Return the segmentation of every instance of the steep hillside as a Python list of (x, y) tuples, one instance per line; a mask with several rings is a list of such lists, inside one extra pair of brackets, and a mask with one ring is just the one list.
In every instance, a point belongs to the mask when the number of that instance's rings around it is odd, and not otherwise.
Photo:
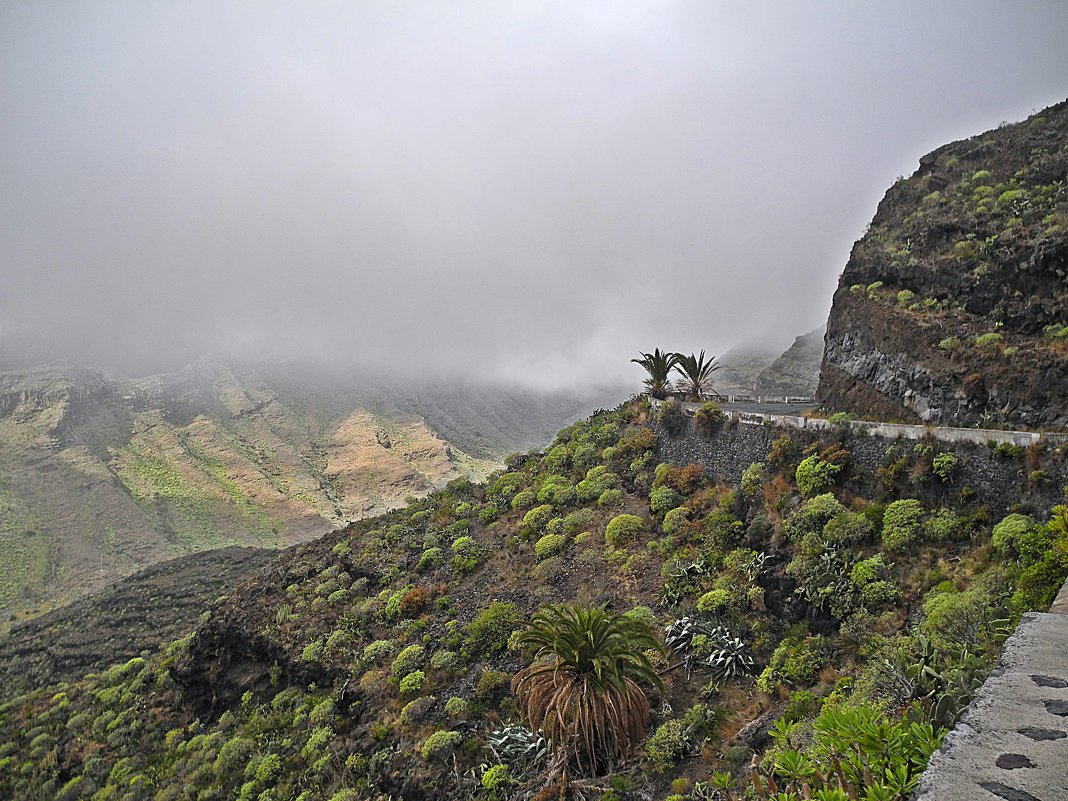
[[(15, 799), (129, 798), (133, 799), (238, 798), (355, 801), (359, 799), (664, 799), (691, 801), (716, 797), (717, 786), (738, 799), (748, 785), (766, 800), (773, 782), (792, 799), (834, 788), (834, 797), (904, 799), (945, 729), (988, 671), (1008, 630), (1023, 611), (1048, 604), (1068, 570), (1068, 510), (1060, 506), (1033, 519), (1017, 513), (997, 522), (962, 491), (940, 491), (938, 508), (909, 497), (916, 482), (938, 482), (953, 471), (934, 445), (913, 453), (915, 481), (852, 464), (846, 441), (830, 428), (810, 443), (778, 431), (764, 461), (717, 485), (696, 466), (658, 464), (648, 403), (634, 402), (563, 429), (547, 452), (513, 459), (483, 486), (460, 480), (398, 511), (356, 523), (293, 548), (214, 606), (192, 636), (84, 679), (34, 690), (0, 706), (0, 796)], [(581, 766), (582, 738), (539, 736), (536, 705), (513, 693), (517, 674), (540, 657), (517, 632), (555, 602), (605, 606), (609, 618), (621, 613), (628, 634), (555, 642), (591, 642), (606, 669), (612, 651), (660, 676), (627, 689), (636, 705), (616, 717), (618, 695), (588, 674), (581, 697), (597, 732), (610, 732), (625, 744), (615, 760), (604, 750)], [(657, 425), (679, 437), (732, 439), (732, 427), (665, 404)], [(541, 681), (568, 681), (569, 671), (546, 661)]]
[(274, 366), (266, 369), (206, 359), (176, 373), (133, 380), (116, 380), (83, 368), (60, 366), (0, 374), (0, 545), (6, 557), (0, 567), (0, 614), (4, 619), (36, 613), (100, 587), (143, 566), (193, 552), (232, 545), (279, 547), (306, 540), (346, 522), (402, 505), (407, 497), (423, 495), (460, 477), (482, 477), (510, 452), (545, 443), (559, 426), (603, 404), (595, 394), (546, 395), (481, 385), (371, 382), (365, 375), (323, 376)]
[(727, 351), (719, 360), (721, 368), (713, 374), (713, 383), (716, 391), (723, 395), (760, 395), (759, 377), (776, 359), (779, 350), (763, 346), (743, 343)]
[(1068, 430), (1068, 187), (1068, 100), (1015, 124), (945, 146), (921, 158), (918, 171), (888, 189), (865, 235), (855, 245), (833, 298), (817, 400), (831, 409), (906, 421), (920, 420), (948, 424)]
[(821, 327), (796, 338), (792, 345), (759, 374), (757, 381), (762, 395), (779, 396), (799, 396), (810, 397), (815, 394), (823, 356), (825, 328)]
[(231, 547), (198, 553), (158, 564), (120, 580), (99, 593), (13, 627), (6, 635), (0, 635), (0, 701), (35, 688), (73, 680), (156, 649), (193, 631), (203, 613), (222, 596), (234, 590), (278, 555), (275, 550)]

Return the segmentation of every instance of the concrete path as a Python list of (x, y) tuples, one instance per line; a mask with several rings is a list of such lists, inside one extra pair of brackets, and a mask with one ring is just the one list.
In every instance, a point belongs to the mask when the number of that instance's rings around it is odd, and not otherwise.
[(1048, 613), (1026, 613), (1015, 633), (1008, 640), (998, 666), (928, 766), (912, 801), (1068, 801), (1068, 582)]

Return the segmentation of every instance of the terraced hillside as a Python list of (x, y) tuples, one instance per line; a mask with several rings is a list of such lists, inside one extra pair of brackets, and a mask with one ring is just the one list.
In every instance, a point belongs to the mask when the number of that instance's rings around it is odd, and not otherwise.
[(5, 621), (48, 609), (152, 563), (203, 550), (238, 545), (274, 548), (301, 542), (347, 522), (390, 509), (461, 477), (482, 477), (510, 452), (543, 444), (559, 426), (604, 404), (595, 396), (578, 394), (545, 396), (509, 388), (417, 382), (403, 384), (291, 367), (262, 368), (205, 360), (176, 373), (133, 380), (115, 380), (83, 367), (59, 366), (0, 374), (0, 545), (6, 558), (0, 566), (0, 613)]

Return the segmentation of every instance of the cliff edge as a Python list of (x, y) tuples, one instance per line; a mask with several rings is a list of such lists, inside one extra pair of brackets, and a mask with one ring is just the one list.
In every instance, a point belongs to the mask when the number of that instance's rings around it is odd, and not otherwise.
[(965, 426), (981, 425), (1048, 430), (1068, 430), (1068, 159), (1068, 104), (1068, 100), (1014, 124), (944, 146), (920, 159), (920, 167), (911, 177), (898, 180), (886, 193), (865, 235), (855, 245), (834, 294), (816, 400), (824, 406), (873, 418)]

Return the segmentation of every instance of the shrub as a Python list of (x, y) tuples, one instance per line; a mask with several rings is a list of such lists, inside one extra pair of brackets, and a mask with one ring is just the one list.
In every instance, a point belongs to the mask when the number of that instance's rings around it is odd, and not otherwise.
[(667, 486), (659, 486), (652, 490), (650, 494), (650, 509), (655, 514), (663, 514), (679, 505), (682, 500), (681, 496), (673, 489)]
[(741, 488), (743, 493), (748, 496), (755, 496), (760, 490), (765, 478), (765, 463), (756, 462), (750, 464), (743, 472), (741, 478)]
[(1023, 555), (1025, 551), (1034, 551), (1032, 544), (1035, 532), (1039, 534), (1038, 543), (1041, 551), (1041, 544), (1044, 538), (1034, 520), (1028, 516), (1016, 513), (1007, 516), (992, 528), (992, 541), (995, 548), (1002, 554), (1013, 553)]
[(502, 497), (513, 496), (523, 488), (527, 483), (529, 479), (528, 475), (522, 472), (514, 471), (504, 473), (498, 477), (488, 490), (489, 495)]
[(887, 566), (881, 554), (877, 554), (869, 558), (860, 561), (855, 564), (850, 573), (850, 579), (852, 583), (858, 590), (871, 583), (882, 579), (888, 574)]
[(516, 510), (521, 509), (526, 509), (532, 507), (536, 502), (536, 495), (533, 490), (527, 489), (519, 492), (513, 497), (510, 503), (511, 508)]
[(953, 453), (944, 452), (936, 455), (932, 461), (932, 470), (935, 475), (944, 482), (949, 480), (956, 469), (958, 465), (959, 461)]
[(444, 706), (444, 712), (451, 717), (460, 717), (466, 714), (469, 710), (470, 704), (466, 699), (454, 696), (448, 699)]
[(987, 597), (981, 589), (973, 588), (965, 592), (958, 592), (954, 589), (943, 591), (936, 590), (929, 594), (923, 605), (925, 620), (920, 628), (940, 650), (947, 651), (957, 651), (963, 647), (970, 647), (981, 643), (986, 635), (988, 622)]
[(1003, 336), (997, 332), (990, 332), (977, 336), (974, 341), (975, 345), (982, 350), (987, 351), (995, 350), (1003, 341)]
[(496, 764), (487, 768), (482, 775), (480, 782), (483, 788), (489, 790), (496, 790), (507, 786), (514, 783), (514, 781), (510, 774), (508, 766), (504, 764)]
[(459, 732), (449, 731), (437, 731), (430, 735), (422, 744), (419, 749), (421, 756), (428, 760), (438, 757), (443, 757), (460, 744), (461, 736)]
[(634, 539), (644, 527), (644, 520), (637, 516), (629, 514), (622, 514), (613, 518), (606, 527), (605, 538), (609, 544), (617, 547)]
[(878, 580), (867, 584), (860, 590), (861, 600), (866, 607), (873, 608), (896, 601), (901, 597), (901, 591), (897, 584), (888, 580)]
[(399, 679), (414, 671), (422, 664), (425, 653), (423, 646), (417, 644), (413, 644), (402, 650), (397, 656), (391, 666), (391, 675), (395, 678)]
[(939, 342), (938, 347), (943, 350), (945, 350), (951, 354), (958, 354), (963, 351), (964, 343), (958, 336), (951, 336), (943, 339)]
[(566, 536), (559, 534), (546, 534), (538, 540), (535, 546), (535, 556), (538, 561), (544, 560), (561, 552), (566, 544)]
[(825, 663), (826, 641), (821, 637), (807, 637), (798, 631), (794, 631), (784, 639), (774, 651), (768, 665), (758, 678), (756, 684), (758, 690), (771, 694), (781, 683), (798, 684), (812, 683)]
[(543, 504), (532, 509), (525, 514), (522, 522), (522, 526), (525, 534), (529, 537), (542, 532), (547, 524), (553, 517), (553, 506), (547, 504)]
[(598, 498), (597, 505), (602, 508), (617, 508), (622, 505), (624, 494), (621, 489), (610, 489), (603, 492)]
[(671, 766), (674, 762), (688, 753), (691, 747), (684, 722), (680, 719), (673, 719), (665, 722), (650, 737), (645, 747), (645, 752), (650, 761), (654, 772), (661, 773)]
[(726, 415), (716, 402), (707, 402), (700, 407), (695, 413), (694, 418), (695, 425), (698, 430), (704, 434), (709, 435), (721, 426), (726, 421)]
[(783, 713), (783, 717), (789, 724), (801, 720), (815, 717), (819, 712), (822, 705), (822, 700), (811, 693), (801, 690), (791, 693)]
[(963, 520), (949, 509), (942, 509), (927, 519), (924, 525), (926, 539), (931, 542), (950, 541), (959, 539), (966, 530)]
[(796, 511), (789, 516), (784, 525), (783, 530), (789, 540), (796, 542), (800, 541), (806, 534), (821, 531), (830, 520), (849, 511), (830, 493), (824, 493), (808, 500)]
[(487, 669), (483, 671), (477, 684), (475, 694), (478, 699), (484, 701), (492, 700), (503, 686), (507, 683), (510, 677), (509, 674), (500, 671)]
[(425, 682), (426, 677), (424, 671), (420, 670), (416, 670), (409, 673), (401, 679), (398, 685), (398, 689), (401, 694), (406, 694), (417, 693), (422, 687)]
[(994, 444), (993, 455), (995, 459), (1003, 460), (1020, 459), (1024, 457), (1025, 453), (1025, 449), (1021, 446), (1012, 443), (1004, 442)]
[(459, 573), (470, 572), (476, 568), (481, 551), (476, 541), (468, 535), (463, 535), (456, 539), (450, 548), (454, 554), (451, 564), (452, 568)]
[(665, 514), (661, 528), (665, 534), (673, 534), (689, 519), (689, 509), (681, 506), (670, 510)]
[(716, 588), (702, 595), (697, 602), (697, 610), (705, 614), (714, 615), (723, 611), (732, 601), (731, 595), (726, 589)]
[(431, 667), (436, 670), (452, 670), (459, 667), (462, 663), (460, 655), (453, 651), (444, 649), (436, 652), (432, 655), (430, 662)]
[(466, 628), (464, 636), (466, 650), (473, 655), (489, 656), (504, 650), (512, 633), (522, 625), (522, 617), (517, 606), (513, 603), (495, 602), (478, 614)]
[(798, 489), (804, 496), (810, 496), (829, 488), (834, 484), (836, 475), (841, 471), (842, 465), (823, 461), (815, 454), (802, 460), (795, 472), (795, 478)]
[(589, 528), (594, 519), (594, 513), (588, 509), (580, 509), (570, 513), (563, 518), (563, 531), (565, 534), (574, 535)]
[(920, 533), (924, 510), (922, 504), (914, 499), (904, 499), (889, 504), (884, 513), (882, 538), (883, 546), (889, 551), (902, 551), (907, 549), (918, 540)]
[(897, 298), (898, 304), (904, 307), (908, 307), (914, 300), (916, 296), (914, 291), (903, 289), (897, 293)]
[(443, 558), (441, 549), (437, 547), (431, 547), (424, 551), (416, 567), (417, 571), (422, 571), (440, 564)]

